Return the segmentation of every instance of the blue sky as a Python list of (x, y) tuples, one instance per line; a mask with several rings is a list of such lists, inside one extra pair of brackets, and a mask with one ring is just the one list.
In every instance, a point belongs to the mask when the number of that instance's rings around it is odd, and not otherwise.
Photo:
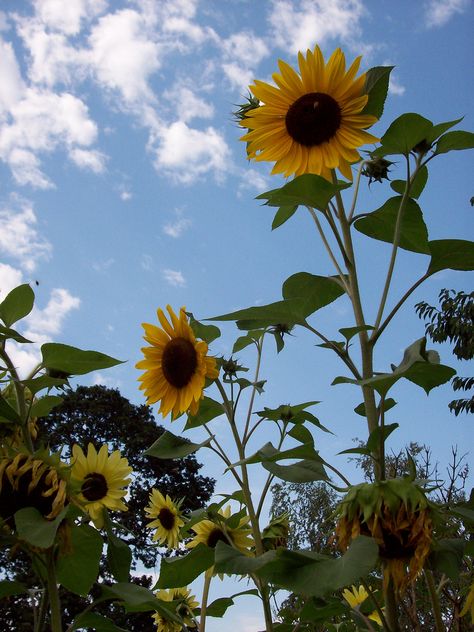
[[(363, 53), (362, 67), (396, 65), (383, 118), (372, 130), (380, 135), (400, 113), (416, 111), (436, 122), (465, 117), (461, 129), (472, 129), (472, 47), (473, 9), (469, 0), (386, 1), (340, 0), (235, 0), (223, 3), (212, 0), (109, 0), (1, 0), (0, 13), (0, 298), (19, 282), (36, 282), (37, 305), (25, 331), (40, 343), (51, 339), (108, 353), (128, 363), (88, 379), (115, 387), (137, 404), (142, 402), (133, 365), (140, 357), (142, 322), (154, 322), (156, 306), (185, 306), (201, 318), (279, 299), (282, 281), (299, 270), (325, 275), (334, 272), (302, 210), (282, 228), (271, 234), (272, 211), (253, 199), (258, 193), (279, 186), (283, 180), (269, 176), (270, 165), (248, 163), (231, 113), (254, 78), (269, 80), (279, 57), (294, 64), (297, 51), (319, 44), (327, 57), (339, 45), (349, 60)], [(314, 348), (314, 341), (298, 331), (278, 358), (269, 344), (262, 375), (269, 380), (261, 406), (318, 399), (320, 420), (337, 434), (319, 437), (321, 452), (328, 458), (351, 444), (352, 437), (363, 436), (364, 427), (352, 411), (359, 395), (349, 386), (328, 387), (334, 376), (345, 372), (328, 351)], [(473, 439), (471, 419), (449, 415), (450, 388), (438, 388), (428, 398), (411, 384), (393, 394), (400, 402), (390, 420), (401, 423), (394, 448), (410, 440), (432, 443), (434, 456), (445, 463), (453, 443), (468, 451)], [(432, 238), (469, 238), (473, 234), (471, 198), (472, 155), (454, 152), (432, 162), (430, 181), (420, 203)], [(414, 314), (413, 303), (424, 299), (434, 302), (441, 287), (470, 290), (473, 276), (447, 271), (433, 277), (413, 295), (396, 324), (382, 338), (376, 368), (381, 371), (400, 361), (405, 347), (423, 334), (423, 326)], [(364, 292), (368, 302), (380, 289), (389, 251), (385, 245), (360, 241)], [(341, 299), (315, 318), (319, 328), (335, 338), (338, 328), (353, 325), (347, 303)], [(403, 289), (427, 268), (423, 256), (402, 252), (396, 268)], [(359, 211), (375, 210), (390, 193), (386, 186), (375, 184), (361, 195)], [(210, 351), (217, 355), (230, 354), (236, 331), (228, 325)], [(16, 361), (25, 371), (36, 362), (37, 349), (14, 350)], [(208, 473), (218, 477), (220, 470), (214, 460), (201, 452)], [(448, 347), (439, 349), (446, 364), (453, 362)], [(242, 352), (241, 361), (252, 362), (252, 358)], [(233, 486), (222, 479), (227, 492)]]

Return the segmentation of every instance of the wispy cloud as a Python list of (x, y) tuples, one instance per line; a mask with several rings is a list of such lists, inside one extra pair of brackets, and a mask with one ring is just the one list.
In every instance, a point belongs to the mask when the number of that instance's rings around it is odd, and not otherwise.
[(167, 222), (163, 227), (163, 232), (167, 235), (174, 238), (179, 238), (192, 224), (191, 219), (181, 216), (182, 210), (176, 209), (177, 220), (171, 222)]
[(182, 287), (186, 285), (186, 282), (182, 272), (170, 269), (164, 269), (162, 272), (164, 279), (171, 285), (175, 287)]
[(141, 257), (141, 267), (146, 271), (151, 271), (153, 270), (154, 264), (152, 256), (147, 254), (143, 254)]
[(22, 283), (23, 275), (21, 270), (15, 268), (9, 265), (0, 262), (0, 303), (10, 291)]
[(426, 25), (429, 27), (440, 27), (447, 23), (451, 18), (457, 14), (462, 14), (472, 5), (470, 0), (428, 0), (425, 4), (425, 13)]

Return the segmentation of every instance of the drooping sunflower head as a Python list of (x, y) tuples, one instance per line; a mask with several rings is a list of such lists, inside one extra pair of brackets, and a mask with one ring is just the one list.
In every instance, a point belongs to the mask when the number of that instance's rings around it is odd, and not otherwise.
[[(188, 628), (196, 627), (196, 624), (193, 612), (199, 605), (194, 596), (189, 589), (185, 588), (171, 588), (173, 589), (161, 590), (156, 593), (156, 597), (160, 600), (166, 602), (177, 602), (175, 612), (182, 620)], [(180, 632), (183, 628), (179, 623), (167, 618), (165, 614), (161, 612), (155, 612), (152, 616), (157, 626), (157, 632)]]
[(168, 495), (164, 496), (158, 490), (153, 488), (150, 494), (150, 503), (145, 509), (148, 518), (153, 518), (152, 522), (148, 523), (147, 527), (156, 529), (152, 539), (162, 544), (164, 543), (171, 548), (176, 548), (178, 545), (180, 528), (185, 524), (180, 510), (179, 503), (174, 503)]
[(98, 453), (93, 445), (89, 443), (86, 456), (80, 447), (75, 444), (72, 448), (72, 461), (71, 478), (78, 488), (77, 501), (89, 514), (97, 528), (102, 528), (104, 521), (103, 512), (105, 508), (115, 511), (126, 511), (127, 507), (122, 500), (126, 494), (126, 488), (130, 481), (128, 477), (132, 470), (126, 458), (122, 457), (118, 449), (109, 455), (107, 445), (103, 445)]
[(194, 538), (187, 544), (188, 548), (193, 548), (202, 543), (211, 548), (215, 548), (218, 542), (222, 541), (226, 544), (230, 545), (244, 553), (249, 553), (249, 551), (254, 545), (250, 527), (248, 525), (250, 518), (246, 515), (239, 518), (236, 524), (235, 516), (231, 516), (231, 509), (229, 505), (224, 509), (220, 510), (211, 520), (207, 519), (200, 521), (191, 528), (196, 534)]
[(307, 50), (306, 57), (300, 52), (298, 56), (299, 74), (283, 60), (278, 61), (280, 72), (272, 75), (276, 86), (257, 80), (250, 87), (251, 92), (261, 103), (260, 107), (248, 110), (239, 124), (249, 130), (240, 140), (247, 141), (247, 152), (250, 159), (275, 162), (272, 173), (282, 173), (285, 177), (313, 172), (331, 181), (331, 170), (338, 168), (346, 178), (352, 179), (351, 164), (360, 161), (357, 147), (379, 140), (364, 130), (376, 122), (376, 117), (362, 113), (369, 98), (365, 91), (365, 73), (356, 77), (362, 57), (357, 58), (347, 70), (344, 53), (339, 48), (334, 52), (326, 64), (320, 49), (317, 45), (313, 51)]
[(45, 519), (52, 520), (57, 517), (67, 503), (67, 483), (64, 470), (57, 461), (56, 466), (52, 459), (21, 453), (11, 457), (4, 457), (0, 459), (0, 517), (9, 528), (14, 528), (14, 515), (18, 510), (28, 507), (35, 507)]
[(168, 304), (169, 321), (161, 309), (156, 310), (161, 327), (144, 323), (145, 334), (144, 340), (151, 345), (142, 349), (145, 358), (136, 364), (136, 368), (145, 370), (139, 378), (140, 388), (144, 392), (149, 405), (160, 401), (159, 413), (166, 417), (171, 411), (173, 418), (188, 411), (192, 414), (197, 413), (205, 384), (206, 378), (215, 379), (218, 375), (215, 358), (207, 356), (208, 346), (206, 342), (197, 340), (189, 323), (184, 306), (180, 310), (178, 318), (172, 309)]
[(366, 483), (352, 487), (338, 507), (338, 521), (336, 528), (340, 549), (345, 550), (351, 541), (360, 535), (370, 536), (378, 543), (379, 556), (387, 572), (384, 576), (386, 582), (390, 577), (397, 591), (402, 594), (410, 583), (414, 582), (422, 570), (432, 542), (432, 509), (424, 492), (408, 478), (398, 478), (370, 484)]

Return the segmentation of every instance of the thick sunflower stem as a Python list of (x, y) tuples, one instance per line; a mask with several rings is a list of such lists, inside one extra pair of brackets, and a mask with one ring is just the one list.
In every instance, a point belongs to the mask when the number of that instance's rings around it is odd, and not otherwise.
[(199, 628), (199, 632), (205, 632), (206, 618), (207, 610), (207, 606), (209, 594), (210, 585), (212, 578), (212, 572), (207, 571), (205, 574), (203, 590), (201, 602), (201, 608)]
[(55, 554), (53, 549), (48, 550), (47, 573), (47, 587), (49, 596), (50, 612), (50, 626), (51, 632), (62, 632), (61, 608), (57, 581), (56, 579), (55, 558)]
[[(398, 606), (395, 592), (392, 580), (390, 578), (386, 582), (384, 577), (384, 591), (385, 613), (385, 621), (389, 628), (386, 628), (386, 632), (401, 632), (398, 620)], [(388, 572), (385, 568), (384, 570), (384, 575)]]
[(437, 632), (443, 632), (445, 629), (442, 618), (441, 612), (438, 592), (437, 592), (432, 573), (429, 569), (424, 569), (423, 573), (424, 575), (430, 598), (432, 606), (436, 629)]

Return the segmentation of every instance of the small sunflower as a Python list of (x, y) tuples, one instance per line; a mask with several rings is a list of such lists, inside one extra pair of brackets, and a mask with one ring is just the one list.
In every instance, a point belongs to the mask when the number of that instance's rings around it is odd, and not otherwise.
[(165, 498), (158, 490), (153, 488), (150, 494), (150, 505), (144, 508), (148, 518), (153, 518), (155, 519), (146, 526), (149, 528), (157, 528), (153, 536), (153, 540), (157, 540), (160, 544), (165, 543), (171, 548), (175, 548), (178, 546), (180, 529), (184, 524), (181, 515), (179, 504), (175, 504), (167, 494)]
[(426, 559), (429, 553), (432, 540), (432, 509), (423, 491), (408, 478), (397, 478), (371, 484), (365, 483), (352, 487), (340, 504), (338, 509), (339, 519), (335, 529), (342, 551), (347, 548), (352, 540), (361, 535), (372, 536), (378, 545), (380, 558), (386, 571), (384, 575), (384, 583), (391, 579), (396, 590), (402, 595), (409, 584), (413, 583), (422, 570)]
[(107, 445), (103, 445), (98, 453), (93, 445), (89, 443), (86, 456), (78, 445), (74, 445), (72, 449), (72, 461), (71, 478), (81, 486), (77, 497), (88, 513), (97, 528), (102, 528), (104, 522), (103, 513), (104, 507), (115, 511), (126, 511), (127, 507), (121, 499), (126, 495), (126, 488), (130, 481), (128, 477), (132, 470), (126, 458), (122, 457), (119, 451), (114, 451), (109, 457)]
[(247, 526), (250, 519), (249, 516), (242, 517), (236, 527), (232, 527), (228, 525), (228, 521), (231, 516), (231, 509), (229, 505), (224, 509), (219, 511), (214, 520), (210, 520), (206, 519), (195, 524), (192, 528), (196, 535), (191, 541), (187, 544), (188, 548), (193, 548), (202, 543), (211, 548), (215, 548), (219, 540), (234, 547), (244, 553), (248, 553), (249, 548), (253, 547), (254, 543), (251, 534), (251, 529)]
[(14, 528), (14, 515), (18, 510), (28, 507), (34, 507), (48, 520), (53, 520), (62, 510), (67, 502), (66, 481), (63, 477), (60, 470), (41, 458), (20, 453), (11, 458), (5, 457), (0, 459), (0, 517), (10, 528)]
[[(187, 628), (192, 628), (197, 626), (193, 614), (193, 612), (199, 605), (194, 596), (188, 588), (174, 588), (166, 590), (161, 590), (156, 593), (156, 597), (161, 601), (168, 602), (177, 601), (176, 613), (183, 621)], [(157, 626), (157, 632), (179, 632), (183, 629), (181, 625), (165, 617), (162, 613), (156, 612), (152, 616)]]
[(215, 379), (218, 375), (215, 359), (206, 355), (208, 351), (208, 343), (196, 339), (185, 312), (185, 307), (180, 308), (179, 319), (168, 304), (170, 322), (160, 308), (156, 312), (162, 328), (144, 322), (145, 335), (144, 339), (151, 345), (142, 349), (145, 359), (138, 362), (135, 368), (144, 369), (144, 373), (139, 377), (140, 387), (144, 392), (149, 405), (161, 401), (159, 412), (165, 417), (171, 412), (173, 418), (188, 411), (193, 415), (197, 413), (205, 384), (206, 378)]
[[(358, 611), (361, 604), (363, 604), (369, 596), (364, 586), (360, 584), (359, 588), (352, 586), (351, 589), (345, 589), (342, 594), (343, 598), (344, 598), (351, 608)], [(371, 620), (382, 626), (382, 622), (380, 616), (376, 610), (366, 616)]]
[(260, 161), (276, 162), (271, 173), (282, 173), (285, 177), (310, 173), (317, 174), (331, 181), (331, 170), (338, 168), (346, 178), (352, 179), (351, 164), (360, 161), (357, 147), (379, 140), (364, 130), (378, 121), (375, 116), (362, 113), (369, 98), (365, 91), (365, 73), (356, 78), (361, 58), (356, 59), (347, 71), (344, 53), (338, 48), (332, 55), (326, 65), (320, 49), (317, 45), (313, 51), (307, 50), (306, 57), (300, 52), (298, 56), (300, 75), (284, 61), (279, 61), (280, 73), (273, 73), (274, 86), (258, 80), (249, 88), (261, 103), (260, 107), (248, 109), (239, 125), (251, 130), (240, 139), (247, 142), (248, 157)]

